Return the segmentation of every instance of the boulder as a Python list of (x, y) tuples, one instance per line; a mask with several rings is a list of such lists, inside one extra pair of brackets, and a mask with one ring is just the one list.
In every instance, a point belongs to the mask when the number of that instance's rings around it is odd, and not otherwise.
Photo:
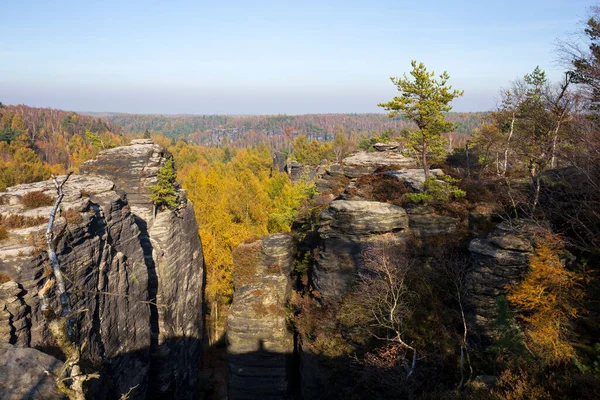
[(396, 151), (400, 148), (401, 144), (398, 142), (394, 142), (384, 143), (378, 142), (373, 145), (373, 147), (376, 151), (381, 152), (392, 151)]
[(4, 343), (0, 343), (0, 357), (2, 361), (0, 365), (0, 397), (5, 400), (22, 400), (63, 399), (67, 397), (57, 391), (54, 376), (59, 375), (63, 366), (62, 362), (54, 357), (32, 348), (23, 348)]
[[(425, 174), (422, 168), (417, 169), (410, 169), (387, 171), (383, 174), (394, 177), (403, 183), (407, 185), (412, 188), (416, 192), (423, 192), (424, 190)], [(443, 171), (440, 169), (430, 169), (430, 174), (434, 177), (438, 177), (444, 175)]]
[(319, 231), (322, 238), (339, 237), (345, 237), (358, 235), (384, 233), (406, 229), (408, 224), (407, 212), (403, 208), (391, 204), (372, 201), (354, 201), (336, 200), (331, 203), (329, 207), (321, 215), (321, 225)]

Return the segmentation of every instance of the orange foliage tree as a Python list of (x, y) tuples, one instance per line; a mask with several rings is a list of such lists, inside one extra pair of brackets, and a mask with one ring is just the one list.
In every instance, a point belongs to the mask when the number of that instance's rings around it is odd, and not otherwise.
[(517, 309), (520, 318), (525, 326), (526, 343), (534, 354), (548, 364), (558, 364), (569, 360), (575, 355), (570, 338), (569, 322), (578, 316), (581, 310), (580, 303), (584, 295), (581, 275), (565, 268), (559, 256), (562, 249), (558, 238), (546, 234), (538, 241), (534, 255), (530, 257), (528, 273), (520, 283), (509, 286), (507, 300)]

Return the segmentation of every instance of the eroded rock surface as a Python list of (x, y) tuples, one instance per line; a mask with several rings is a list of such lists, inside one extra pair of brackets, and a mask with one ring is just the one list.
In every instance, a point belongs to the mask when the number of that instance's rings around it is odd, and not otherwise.
[(238, 246), (234, 252), (236, 292), (227, 321), (228, 358), (229, 366), (229, 399), (287, 399), (290, 395), (290, 364), (293, 351), (293, 336), (287, 327), (286, 316), (286, 306), (291, 290), (290, 274), (295, 253), (295, 242), (291, 236), (286, 234), (274, 234), (254, 242)]
[[(413, 168), (411, 169), (396, 170), (388, 171), (384, 172), (384, 174), (394, 177), (403, 183), (407, 185), (412, 188), (416, 192), (424, 192), (425, 174), (422, 168)], [(430, 169), (429, 171), (432, 177), (438, 177), (445, 175), (441, 169)]]
[(128, 203), (136, 215), (146, 220), (150, 220), (152, 216), (153, 205), (150, 199), (150, 191), (149, 186), (156, 184), (158, 171), (168, 154), (164, 148), (149, 139), (132, 140), (131, 145), (112, 148), (99, 153), (97, 157), (84, 163), (80, 168), (81, 174), (101, 176), (113, 182), (117, 188), (126, 192)]
[(391, 204), (372, 201), (358, 201), (336, 200), (321, 214), (319, 233), (321, 240), (317, 251), (316, 264), (313, 271), (314, 284), (324, 298), (334, 298), (342, 295), (348, 285), (356, 278), (356, 274), (364, 263), (362, 259), (363, 252), (371, 247), (384, 244), (397, 245), (403, 245), (407, 238), (406, 232), (409, 222), (408, 215), (403, 208)]
[(64, 364), (54, 357), (32, 348), (23, 348), (4, 343), (0, 343), (0, 357), (2, 361), (0, 364), (0, 397), (5, 400), (51, 400), (67, 398), (57, 391), (53, 374), (58, 376)]
[[(139, 239), (139, 231), (126, 200), (114, 191), (112, 182), (98, 177), (72, 176), (64, 187), (65, 196), (61, 207), (62, 211), (55, 224), (56, 231), (61, 233), (57, 246), (57, 252), (70, 295), (71, 308), (75, 310), (84, 309), (88, 311), (76, 317), (79, 343), (88, 340), (84, 355), (102, 375), (102, 381), (98, 383), (98, 397), (118, 396), (136, 385), (145, 389), (148, 377), (150, 353), (150, 313), (148, 305), (148, 273)], [(0, 270), (12, 278), (23, 289), (18, 296), (30, 310), (29, 342), (18, 340), (19, 345), (44, 348), (51, 345), (50, 335), (41, 312), (37, 292), (50, 272), (45, 245), (44, 232), (45, 224), (31, 228), (27, 237), (9, 229), (9, 239), (0, 243)], [(26, 192), (41, 191), (55, 197), (51, 191), (54, 187), (50, 180), (33, 184), (15, 186), (0, 194), (0, 198), (10, 198), (0, 210), (3, 215), (33, 213), (17, 200)], [(5, 253), (6, 247), (23, 249), (18, 253)], [(41, 208), (39, 215), (48, 215), (46, 208)], [(54, 301), (53, 308), (59, 310), (58, 304)]]
[[(56, 249), (70, 295), (71, 308), (88, 310), (76, 317), (78, 342), (87, 341), (84, 357), (103, 377), (91, 385), (94, 398), (118, 398), (132, 388), (129, 398), (137, 399), (149, 397), (172, 398), (193, 398), (195, 392), (202, 328), (203, 257), (192, 206), (182, 191), (178, 191), (179, 205), (176, 210), (162, 210), (153, 215), (148, 186), (156, 182), (156, 174), (168, 155), (162, 148), (149, 141), (141, 140), (125, 146), (101, 152), (97, 161), (88, 162), (83, 169), (87, 175), (72, 175), (64, 187), (65, 195), (54, 229), (61, 234)], [(55, 199), (57, 193), (51, 180), (9, 188), (0, 194), (0, 213), (5, 216), (15, 215), (34, 226), (9, 229), (9, 238), (0, 242), (0, 272), (10, 277), (17, 284), (11, 291), (19, 294), (0, 295), (0, 338), (6, 342), (45, 348), (52, 345), (41, 311), (37, 292), (50, 272), (44, 241), (45, 224), (51, 207), (42, 207), (28, 210), (21, 200), (26, 193), (40, 191)]]
[(457, 218), (441, 215), (431, 207), (423, 206), (413, 207), (407, 208), (407, 212), (409, 220), (410, 233), (415, 237), (423, 238), (441, 237), (455, 233), (461, 221)]
[(468, 279), (470, 286), (471, 300), (475, 309), (475, 315), (476, 323), (481, 329), (483, 333), (489, 333), (493, 323), (497, 316), (497, 300), (499, 296), (506, 294), (506, 286), (520, 280), (527, 273), (529, 258), (533, 252), (533, 237), (528, 229), (529, 223), (524, 220), (514, 220), (500, 223), (497, 228), (485, 238), (473, 239), (469, 245), (469, 249), (472, 255), (473, 263), (473, 268)]

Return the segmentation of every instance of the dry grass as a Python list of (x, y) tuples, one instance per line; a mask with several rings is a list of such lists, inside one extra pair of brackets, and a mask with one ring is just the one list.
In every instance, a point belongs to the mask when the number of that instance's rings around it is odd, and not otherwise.
[(66, 220), (67, 224), (79, 224), (83, 221), (83, 217), (81, 213), (74, 209), (69, 209), (65, 211), (64, 211), (62, 215)]
[(48, 218), (40, 216), (36, 217), (29, 217), (21, 215), (16, 214), (12, 214), (7, 216), (0, 215), (0, 225), (4, 226), (5, 229), (11, 229), (26, 228), (35, 226), (43, 224), (48, 222)]
[(0, 225), (0, 241), (4, 240), (8, 238), (8, 232), (6, 228), (2, 225)]
[(413, 192), (407, 186), (396, 178), (391, 176), (380, 174), (371, 174), (358, 177), (356, 181), (358, 189), (356, 195), (360, 196), (366, 199), (382, 202), (386, 202), (399, 205), (403, 202), (403, 194)]
[(33, 191), (27, 193), (23, 196), (21, 200), (27, 209), (31, 209), (41, 207), (53, 205), (54, 201), (51, 197), (47, 195), (40, 191)]
[(234, 283), (237, 288), (238, 288), (254, 281), (254, 276), (256, 273), (257, 267), (261, 261), (261, 252), (262, 240), (247, 244), (242, 244), (236, 247), (233, 252), (234, 268), (233, 267)]
[(281, 312), (281, 308), (279, 307), (275, 304), (271, 304), (267, 306), (263, 304), (263, 303), (259, 301), (260, 302), (254, 302), (251, 307), (256, 314), (257, 316), (261, 316), (263, 317), (265, 316), (278, 314)]
[(8, 282), (12, 280), (11, 277), (4, 273), (0, 272), (0, 284), (2, 284)]

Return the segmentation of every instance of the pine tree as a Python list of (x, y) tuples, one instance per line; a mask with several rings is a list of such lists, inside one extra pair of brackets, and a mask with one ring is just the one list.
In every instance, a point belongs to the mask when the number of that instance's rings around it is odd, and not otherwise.
[(172, 208), (177, 205), (177, 198), (174, 184), (176, 177), (176, 172), (174, 168), (173, 158), (168, 158), (158, 172), (158, 180), (157, 184), (150, 187), (151, 193), (152, 191), (151, 198), (157, 208), (165, 207)]
[(401, 95), (386, 103), (381, 103), (377, 105), (390, 111), (389, 118), (401, 115), (417, 124), (419, 136), (415, 144), (421, 153), (423, 169), (426, 177), (429, 177), (428, 159), (434, 147), (439, 147), (440, 133), (449, 132), (455, 128), (454, 124), (445, 120), (445, 114), (451, 110), (450, 102), (455, 98), (463, 95), (464, 91), (452, 90), (452, 86), (446, 85), (449, 77), (446, 71), (440, 75), (438, 81), (434, 77), (435, 73), (427, 71), (423, 63), (418, 63), (413, 60), (411, 64), (414, 69), (410, 72), (412, 78), (405, 76), (401, 78), (391, 78), (392, 82), (396, 85)]

